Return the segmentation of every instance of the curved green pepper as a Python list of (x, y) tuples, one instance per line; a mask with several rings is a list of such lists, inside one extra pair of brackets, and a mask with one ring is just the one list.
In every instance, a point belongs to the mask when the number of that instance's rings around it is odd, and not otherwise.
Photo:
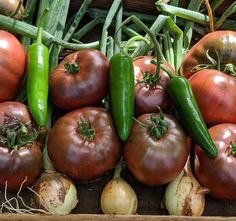
[(134, 76), (133, 63), (132, 58), (127, 55), (120, 53), (116, 53), (118, 54), (113, 55), (110, 61), (109, 82), (109, 92), (111, 103), (111, 110), (116, 129), (121, 140), (123, 141), (127, 140), (131, 130), (133, 121), (134, 105)]
[(31, 45), (29, 47), (27, 51), (27, 65), (26, 69), (27, 77), (27, 85), (26, 83), (27, 91), (27, 99), (30, 111), (34, 119), (39, 126), (46, 126), (47, 112), (48, 91), (49, 89), (48, 83), (49, 61), (49, 53), (48, 49), (42, 42), (42, 29), (40, 26), (37, 37), (37, 41)]
[(175, 106), (181, 121), (184, 127), (187, 132), (191, 137), (196, 144), (199, 145), (202, 150), (211, 158), (215, 158), (218, 153), (217, 149), (209, 133), (200, 111), (192, 91), (190, 84), (187, 79), (182, 76), (178, 76), (171, 73), (162, 65), (162, 69), (170, 76), (170, 80), (167, 86), (167, 91), (171, 99)]

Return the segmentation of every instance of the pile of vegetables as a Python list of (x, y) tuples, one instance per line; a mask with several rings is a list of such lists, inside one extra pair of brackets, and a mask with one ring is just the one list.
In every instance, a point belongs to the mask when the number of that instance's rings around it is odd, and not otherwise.
[[(85, 0), (75, 14), (70, 17), (69, 12), (70, 0), (5, 0), (0, 2), (0, 188), (17, 193), (16, 201), (20, 200), (26, 209), (14, 208), (8, 198), (1, 206), (1, 211), (16, 212), (36, 212), (54, 214), (69, 214), (82, 200), (77, 191), (82, 183), (88, 183), (107, 175), (115, 174), (99, 194), (101, 211), (108, 214), (139, 214), (138, 199), (134, 187), (121, 177), (124, 166), (128, 170), (133, 178), (142, 185), (150, 187), (165, 187), (165, 193), (163, 197), (163, 209), (171, 215), (201, 216), (204, 212), (206, 193), (217, 199), (232, 201), (236, 200), (236, 92), (236, 67), (236, 33), (230, 17), (236, 10), (235, 1), (219, 18), (213, 17), (213, 11), (224, 1), (209, 1), (191, 0), (186, 10), (178, 6), (178, 1), (157, 1), (154, 6), (157, 10), (159, 16), (128, 12), (123, 7), (125, 3), (121, 0), (114, 0), (108, 10), (94, 8), (91, 0)], [(32, 196), (32, 205), (26, 205), (18, 193), (23, 189), (27, 189)], [(100, 35), (89, 40), (89, 35), (101, 27)]]

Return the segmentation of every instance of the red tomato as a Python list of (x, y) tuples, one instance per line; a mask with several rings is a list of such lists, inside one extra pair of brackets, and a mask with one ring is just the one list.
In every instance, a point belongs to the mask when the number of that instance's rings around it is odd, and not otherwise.
[[(32, 185), (39, 175), (40, 175), (42, 163), (41, 144), (33, 139), (26, 143), (22, 142), (26, 138), (26, 134), (33, 134), (31, 123), (30, 125), (31, 118), (29, 112), (27, 108), (24, 104), (17, 102), (2, 102), (0, 105), (0, 175), (0, 187), (4, 188), (7, 180), (7, 187), (9, 190), (16, 191), (20, 188), (21, 183), (26, 179), (22, 188)], [(16, 136), (15, 141), (12, 139), (14, 135), (14, 130), (18, 128), (18, 131), (23, 123), (27, 132), (25, 133), (21, 133)]]
[(108, 92), (108, 77), (109, 63), (107, 59), (100, 51), (93, 49), (86, 49), (88, 50), (77, 51), (69, 55), (54, 69), (50, 75), (50, 96), (53, 103), (59, 107), (63, 109), (75, 109), (79, 107), (86, 106), (90, 106), (97, 105)]
[(190, 143), (189, 138), (184, 131), (180, 123), (177, 119), (170, 115), (164, 114), (164, 119), (167, 124), (168, 128), (166, 132), (159, 138), (155, 137), (151, 130), (155, 133), (154, 127), (159, 128), (159, 126), (155, 126), (151, 121), (151, 117), (154, 117), (154, 119), (158, 119), (160, 115), (156, 113), (157, 114), (144, 114), (140, 116), (137, 120), (144, 124), (148, 126), (148, 129), (143, 126), (139, 123), (135, 121), (130, 135), (124, 146), (124, 157), (131, 172), (137, 180), (144, 184), (152, 186), (165, 184), (171, 181), (181, 172), (185, 165), (189, 153)]
[[(152, 56), (141, 56), (134, 59), (133, 61), (135, 77), (135, 116), (139, 116), (145, 113), (157, 112), (157, 105), (161, 108), (163, 112), (169, 112), (173, 106), (169, 97), (166, 90), (167, 85), (169, 80), (169, 76), (164, 72), (160, 69), (160, 80), (154, 76), (156, 72), (156, 65), (150, 62), (155, 58)], [(173, 68), (169, 64), (165, 62), (165, 66), (171, 71), (174, 72)], [(147, 78), (145, 79), (144, 74)]]
[(191, 76), (189, 79), (193, 92), (205, 122), (208, 126), (212, 126), (216, 124), (223, 123), (236, 123), (236, 82), (235, 78), (231, 76), (217, 70), (210, 69), (206, 69), (198, 72)]
[(15, 36), (8, 32), (1, 30), (0, 31), (0, 102), (5, 101), (9, 101), (15, 98), (16, 95), (21, 85), (24, 75), (25, 68), (26, 58), (23, 46), (21, 44)]
[(199, 65), (206, 64), (210, 64), (212, 65), (207, 56), (207, 52), (211, 57), (215, 59), (215, 61), (220, 60), (220, 65), (223, 66), (229, 63), (236, 65), (236, 32), (228, 30), (221, 30), (217, 31), (211, 32), (206, 35), (195, 44), (188, 52), (184, 58), (181, 65), (181, 71), (184, 76), (188, 78), (194, 74), (196, 70), (194, 69)]
[[(236, 124), (224, 123), (213, 126), (208, 130), (218, 150), (218, 155), (215, 159), (211, 159), (205, 155), (202, 151), (197, 145), (195, 151), (196, 156), (195, 161), (195, 175), (198, 180), (203, 187), (209, 188), (211, 195), (219, 199), (228, 200), (236, 200), (236, 149), (234, 145), (236, 145)], [(232, 141), (232, 148), (230, 147)]]
[(71, 112), (58, 119), (54, 125), (49, 136), (48, 143), (48, 154), (55, 166), (58, 170), (71, 178), (78, 180), (87, 181), (97, 177), (110, 170), (115, 166), (121, 155), (121, 145), (114, 127), (110, 114), (104, 109), (96, 107), (85, 107), (78, 109)]

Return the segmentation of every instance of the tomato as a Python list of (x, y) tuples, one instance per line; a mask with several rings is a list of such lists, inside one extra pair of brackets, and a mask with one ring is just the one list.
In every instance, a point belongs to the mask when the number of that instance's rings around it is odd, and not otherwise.
[(160, 125), (154, 123), (160, 118), (160, 114), (156, 113), (151, 114), (147, 114), (144, 114), (136, 119), (141, 122), (135, 121), (130, 135), (124, 146), (124, 158), (127, 163), (127, 166), (136, 179), (142, 183), (150, 186), (166, 184), (174, 179), (183, 169), (188, 157), (190, 146), (190, 140), (183, 129), (179, 121), (173, 116), (164, 113), (164, 121), (167, 126), (167, 130), (162, 129), (158, 132), (163, 134), (160, 137), (154, 136), (158, 134), (155, 128), (160, 128), (162, 120), (161, 119)]
[(53, 103), (59, 107), (63, 109), (75, 109), (79, 107), (86, 106), (92, 106), (97, 105), (108, 92), (108, 79), (109, 63), (107, 59), (100, 51), (93, 49), (85, 49), (87, 50), (77, 51), (68, 55), (52, 72), (50, 75), (49, 88), (50, 86), (50, 97)]
[(209, 128), (209, 132), (213, 140), (217, 147), (218, 151), (218, 155), (215, 159), (211, 159), (204, 154), (200, 148), (196, 145), (195, 152), (196, 155), (195, 160), (194, 169), (195, 175), (198, 180), (203, 187), (209, 188), (210, 194), (216, 198), (226, 200), (236, 200), (236, 175), (236, 150), (235, 146), (236, 142), (236, 124), (226, 123), (222, 123)]
[(235, 78), (229, 75), (217, 70), (211, 69), (206, 69), (198, 72), (191, 76), (189, 79), (193, 92), (205, 122), (208, 126), (212, 126), (216, 124), (223, 123), (236, 123), (236, 82)]
[(23, 46), (21, 44), (15, 36), (8, 32), (1, 30), (0, 31), (0, 86), (0, 102), (5, 101), (9, 101), (15, 98), (16, 95), (20, 87), (24, 77), (25, 65), (26, 61), (26, 57)]
[[(27, 108), (24, 104), (17, 102), (11, 101), (13, 102), (4, 102), (0, 103), (0, 175), (0, 187), (5, 187), (7, 181), (7, 186), (8, 190), (17, 191), (20, 187), (24, 180), (23, 188), (32, 185), (37, 178), (41, 172), (42, 160), (41, 145), (42, 144), (31, 138), (27, 143), (22, 142), (30, 135), (33, 135), (33, 129), (30, 123), (31, 117)], [(16, 134), (15, 132), (17, 128), (22, 131), (28, 131)], [(22, 124), (26, 127), (21, 128)], [(15, 140), (10, 138), (13, 138), (15, 135)]]
[(184, 58), (181, 65), (181, 71), (184, 76), (188, 78), (195, 73), (195, 69), (198, 65), (207, 64), (212, 64), (207, 57), (207, 50), (209, 55), (217, 61), (219, 56), (221, 67), (229, 63), (236, 65), (236, 32), (227, 30), (221, 30), (217, 31), (211, 32), (199, 40), (189, 51)]
[[(133, 61), (135, 76), (135, 116), (139, 116), (145, 113), (157, 112), (157, 105), (165, 112), (169, 112), (173, 106), (167, 93), (166, 88), (169, 80), (169, 76), (164, 72), (160, 69), (160, 80), (154, 76), (156, 72), (156, 65), (150, 62), (155, 58), (152, 56), (141, 56), (134, 59)], [(174, 72), (173, 68), (169, 64), (165, 62), (165, 66), (171, 71)], [(145, 73), (147, 75), (148, 79), (144, 77)]]
[(58, 170), (71, 178), (76, 180), (87, 181), (100, 176), (114, 167), (121, 155), (121, 144), (113, 124), (110, 114), (104, 109), (96, 107), (83, 107), (70, 112), (58, 119), (54, 125), (49, 135), (48, 142), (48, 154), (53, 163)]
[[(3, 15), (9, 16), (16, 11), (18, 6), (20, 2), (20, 0), (1, 0), (0, 3), (0, 14), (4, 14)], [(18, 11), (14, 17), (12, 18), (17, 19), (23, 18), (22, 17), (24, 13), (24, 7), (22, 3)]]

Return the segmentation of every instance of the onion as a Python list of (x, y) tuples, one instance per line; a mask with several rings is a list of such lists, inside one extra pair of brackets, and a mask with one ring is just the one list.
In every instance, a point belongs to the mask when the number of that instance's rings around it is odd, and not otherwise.
[(24, 11), (23, 0), (0, 0), (0, 14), (1, 14), (12, 17), (15, 19), (21, 19), (24, 13)]
[(205, 198), (204, 194), (208, 193), (209, 191), (208, 189), (201, 187), (197, 180), (193, 175), (190, 166), (190, 160), (188, 159), (184, 169), (173, 181), (168, 184), (165, 192), (164, 201), (165, 207), (171, 216), (172, 215), (197, 216), (201, 216), (204, 210), (205, 206)]
[(46, 170), (40, 177), (34, 185), (32, 189), (33, 194), (32, 199), (34, 205), (38, 208), (43, 209), (47, 211), (52, 214), (57, 214), (62, 215), (69, 214), (76, 206), (78, 202), (77, 192), (76, 188), (70, 179), (63, 175), (54, 171), (54, 170), (48, 157), (46, 149), (45, 148), (44, 155), (44, 166)]
[(105, 186), (102, 192), (100, 200), (101, 208), (104, 214), (113, 214), (126, 215), (130, 215), (135, 214), (137, 210), (138, 202), (136, 194), (133, 189), (124, 179), (120, 177), (121, 170), (121, 163), (118, 163), (118, 164), (115, 169), (115, 171), (113, 177)]

